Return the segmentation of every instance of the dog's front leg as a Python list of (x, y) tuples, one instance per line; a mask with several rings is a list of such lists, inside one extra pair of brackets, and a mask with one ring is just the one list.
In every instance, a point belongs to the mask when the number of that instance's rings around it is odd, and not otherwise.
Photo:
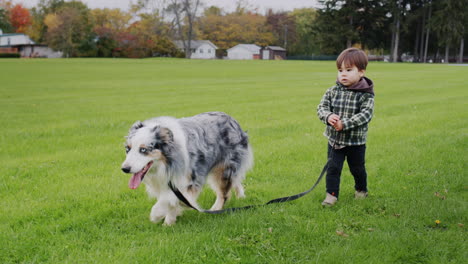
[(168, 210), (167, 209), (167, 203), (164, 202), (160, 200), (157, 201), (157, 202), (152, 208), (150, 215), (150, 221), (154, 222), (152, 223), (157, 223), (163, 219), (166, 215)]
[(165, 218), (164, 225), (168, 226), (172, 225), (176, 222), (176, 218), (182, 214), (183, 210), (179, 203), (178, 198), (172, 193), (171, 192), (168, 196), (168, 200), (167, 213)]
[(170, 208), (166, 216), (165, 217), (164, 224), (162, 225), (170, 226), (176, 223), (176, 219), (178, 215), (175, 209), (174, 208)]

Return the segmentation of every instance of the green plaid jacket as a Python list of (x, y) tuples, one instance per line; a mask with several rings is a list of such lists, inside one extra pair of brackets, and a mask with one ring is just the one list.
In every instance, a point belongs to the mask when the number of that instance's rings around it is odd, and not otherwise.
[[(327, 125), (324, 134), (329, 140), (330, 144), (335, 143), (339, 145), (349, 146), (362, 145), (366, 143), (368, 127), (368, 124), (371, 120), (373, 115), (374, 101), (374, 95), (370, 93), (360, 92), (346, 89), (346, 87), (338, 83), (338, 84), (328, 89), (321, 100), (321, 101), (317, 108), (317, 113), (320, 120)], [(343, 123), (343, 130), (338, 132), (330, 125), (327, 122), (328, 117), (333, 113), (339, 115)]]

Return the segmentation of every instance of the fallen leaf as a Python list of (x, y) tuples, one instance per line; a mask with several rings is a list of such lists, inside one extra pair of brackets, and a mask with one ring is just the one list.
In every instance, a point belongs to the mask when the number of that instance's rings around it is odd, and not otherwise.
[(367, 229), (369, 232), (373, 232), (374, 230), (374, 228), (369, 228)]
[(349, 235), (343, 232), (344, 231), (336, 230), (336, 234), (343, 237), (349, 237)]

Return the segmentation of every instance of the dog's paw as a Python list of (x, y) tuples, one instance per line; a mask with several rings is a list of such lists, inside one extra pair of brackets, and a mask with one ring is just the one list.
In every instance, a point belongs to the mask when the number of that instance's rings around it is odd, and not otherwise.
[(235, 190), (236, 198), (241, 199), (242, 199), (246, 197), (244, 192), (244, 188), (241, 186), (236, 186)]
[(163, 226), (168, 226), (166, 227), (174, 225), (176, 221), (176, 218), (174, 218), (166, 216), (165, 220), (163, 224)]
[(244, 199), (246, 196), (243, 192), (241, 193), (236, 193), (236, 198), (240, 199)]
[(159, 223), (163, 218), (164, 220), (164, 216), (153, 216), (151, 213), (150, 217), (150, 221), (154, 223)]
[(157, 208), (158, 207), (153, 207), (153, 208), (150, 214), (150, 221), (154, 223), (158, 223), (159, 222), (165, 218), (165, 213)]

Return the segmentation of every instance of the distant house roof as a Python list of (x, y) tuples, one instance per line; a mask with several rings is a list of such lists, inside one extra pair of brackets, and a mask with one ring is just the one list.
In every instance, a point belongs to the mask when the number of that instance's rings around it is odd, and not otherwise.
[(0, 36), (22, 36), (26, 34), (21, 33), (7, 33), (5, 34), (0, 34)]
[(259, 53), (261, 47), (254, 44), (239, 44), (227, 50), (228, 51), (235, 48), (240, 48), (244, 49), (253, 53)]
[(7, 47), (25, 45), (31, 45), (36, 44), (35, 42), (30, 39), (28, 35), (20, 33), (8, 33), (6, 34), (0, 34), (0, 47)]
[[(217, 49), (219, 48), (210, 41), (208, 40), (191, 40), (191, 41), (190, 45), (192, 49), (196, 49), (205, 44), (207, 44), (211, 46), (215, 49)], [(173, 43), (180, 49), (184, 49), (184, 46), (182, 41), (181, 40), (177, 40)]]
[(277, 51), (285, 51), (287, 50), (283, 48), (278, 46), (268, 46), (266, 47), (265, 48), (265, 49), (269, 49)]

